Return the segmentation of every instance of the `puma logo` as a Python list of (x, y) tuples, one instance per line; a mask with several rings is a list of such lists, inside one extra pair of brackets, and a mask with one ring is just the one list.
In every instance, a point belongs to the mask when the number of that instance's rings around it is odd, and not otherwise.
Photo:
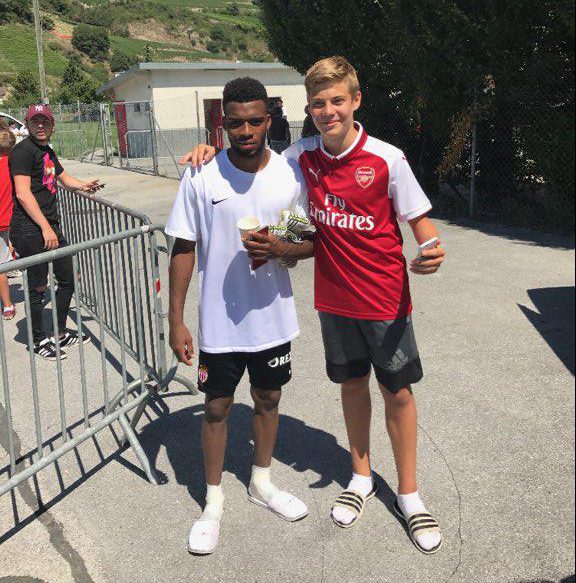
[(313, 168), (308, 168), (308, 170), (315, 178), (317, 183), (321, 182), (320, 181), (319, 178), (320, 172), (319, 168), (318, 170), (311, 169)]

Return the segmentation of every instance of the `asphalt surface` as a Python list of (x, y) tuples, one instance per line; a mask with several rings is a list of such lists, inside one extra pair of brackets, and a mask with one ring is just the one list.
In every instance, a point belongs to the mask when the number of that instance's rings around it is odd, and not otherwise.
[[(191, 522), (200, 515), (204, 492), (200, 436), (202, 401), (173, 384), (170, 397), (152, 407), (139, 426), (142, 445), (166, 483), (155, 487), (145, 480), (132, 450), (118, 451), (119, 426), (103, 431), (0, 501), (0, 583), (154, 583), (158, 582), (249, 583), (524, 583), (574, 581), (574, 242), (511, 229), (438, 221), (449, 259), (438, 276), (412, 279), (416, 332), (427, 376), (415, 390), (420, 410), (419, 483), (424, 501), (443, 526), (446, 547), (433, 558), (418, 553), (390, 509), (396, 482), (392, 454), (385, 427), (382, 399), (373, 386), (373, 461), (382, 489), (357, 526), (349, 531), (338, 529), (329, 518), (330, 507), (351, 476), (338, 390), (325, 377), (319, 324), (312, 306), (312, 263), (301, 264), (292, 276), (303, 335), (294, 343), (292, 383), (285, 390), (279, 439), (273, 469), (276, 484), (300, 496), (310, 507), (310, 517), (291, 525), (247, 502), (246, 489), (251, 464), (250, 401), (246, 379), (242, 382), (230, 424), (230, 437), (223, 484), (227, 500), (219, 550), (209, 558), (190, 557), (185, 548)], [(102, 177), (107, 183), (103, 196), (148, 213), (156, 221), (165, 222), (178, 185), (176, 181), (72, 162), (65, 167), (74, 175)], [(5, 326), (8, 361), (13, 375), (12, 394), (17, 447), (22, 455), (34, 447), (34, 429), (31, 423), (22, 309), (17, 319)], [(45, 434), (57, 437), (60, 424), (53, 366), (43, 364), (39, 372)], [(71, 355), (64, 369), (70, 406), (69, 425), (80, 420), (77, 355)], [(100, 392), (97, 345), (87, 349), (90, 405), (96, 410)], [(187, 307), (187, 320), (196, 327), (196, 280)], [(0, 430), (0, 464), (6, 464), (6, 427)], [(415, 254), (415, 245), (406, 232), (406, 255)], [(18, 282), (13, 280), (15, 297), (21, 300)], [(37, 512), (39, 495), (44, 506)]]

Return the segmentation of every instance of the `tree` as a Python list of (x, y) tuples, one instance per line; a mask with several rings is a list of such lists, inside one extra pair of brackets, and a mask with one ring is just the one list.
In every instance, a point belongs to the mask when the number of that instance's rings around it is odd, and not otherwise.
[[(542, 119), (554, 124), (547, 129), (559, 151), (574, 151), (574, 0), (485, 0), (478, 2), (463, 0), (355, 0), (353, 10), (347, 0), (261, 0), (264, 21), (268, 32), (270, 49), (284, 62), (304, 73), (315, 60), (333, 54), (343, 54), (358, 68), (363, 87), (364, 103), (360, 116), (372, 133), (396, 144), (406, 150), (427, 190), (433, 195), (438, 192), (438, 168), (444, 161), (446, 150), (455, 149), (457, 139), (465, 149), (473, 117), (480, 117), (480, 189), (499, 204), (492, 208), (497, 214), (534, 179), (542, 178), (553, 192), (553, 205), (568, 212), (574, 208), (574, 161), (552, 164), (551, 144), (542, 134)], [(484, 91), (490, 75), (496, 83), (495, 91)], [(553, 212), (549, 206), (541, 214)], [(454, 165), (450, 171), (461, 171)]]
[(71, 0), (43, 0), (42, 4), (45, 10), (49, 8), (53, 11), (63, 16), (67, 16), (71, 9)]
[(85, 54), (94, 60), (101, 61), (107, 58), (110, 47), (110, 41), (108, 31), (103, 28), (84, 24), (80, 24), (74, 28), (72, 44), (76, 49)]
[(30, 8), (31, 3), (26, 0), (2, 0), (0, 3), (0, 25), (15, 22), (31, 23), (33, 19), (32, 13)]
[(96, 94), (98, 86), (98, 82), (86, 74), (82, 69), (80, 60), (77, 56), (72, 55), (69, 60), (64, 71), (60, 89), (56, 96), (56, 100), (62, 103), (74, 103), (78, 101), (85, 103), (90, 103), (100, 99)]
[(210, 33), (211, 39), (215, 41), (227, 41), (229, 38), (229, 34), (227, 29), (224, 25), (220, 24), (216, 24), (212, 29)]
[(30, 69), (26, 68), (20, 70), (12, 84), (12, 89), (10, 98), (7, 103), (7, 107), (25, 107), (35, 103), (39, 103), (41, 100), (39, 81), (37, 75)]
[(148, 42), (145, 46), (145, 51), (143, 57), (143, 61), (146, 62), (153, 62), (154, 60), (154, 50), (151, 45)]
[(134, 65), (138, 63), (139, 57), (135, 55), (129, 55), (120, 51), (115, 51), (112, 55), (110, 62), (110, 67), (112, 72), (118, 72), (127, 70)]

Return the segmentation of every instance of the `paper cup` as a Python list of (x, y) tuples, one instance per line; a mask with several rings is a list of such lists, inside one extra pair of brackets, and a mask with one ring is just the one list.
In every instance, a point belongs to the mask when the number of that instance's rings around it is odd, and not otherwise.
[(259, 231), (261, 227), (259, 218), (254, 217), (246, 217), (239, 220), (237, 224), (238, 229), (242, 238), (251, 232)]

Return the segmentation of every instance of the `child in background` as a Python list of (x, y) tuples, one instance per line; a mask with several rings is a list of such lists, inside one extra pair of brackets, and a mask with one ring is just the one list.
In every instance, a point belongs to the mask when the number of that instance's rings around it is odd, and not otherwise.
[[(9, 156), (16, 143), (16, 138), (10, 130), (3, 128), (0, 132), (0, 265), (8, 262), (12, 260), (12, 256), (9, 243), (9, 228), (12, 215), (13, 203), (13, 192), (8, 163)], [(16, 314), (16, 308), (11, 302), (9, 290), (8, 275), (5, 273), (0, 275), (0, 300), (2, 304), (2, 316), (4, 320), (10, 320), (14, 318)]]

